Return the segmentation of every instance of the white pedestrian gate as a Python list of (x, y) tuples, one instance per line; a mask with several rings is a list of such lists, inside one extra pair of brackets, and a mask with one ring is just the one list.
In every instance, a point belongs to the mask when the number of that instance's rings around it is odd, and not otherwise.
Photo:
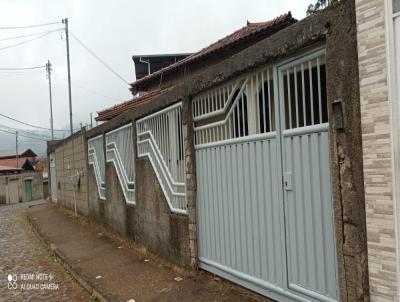
[(307, 55), (283, 65), (267, 68), (199, 95), (193, 101), (193, 116), (194, 120), (198, 193), (197, 210), (199, 254), (199, 266), (279, 301), (337, 301), (337, 284), (336, 261), (330, 182), (328, 122), (324, 49)]
[(57, 202), (57, 186), (56, 167), (56, 157), (54, 151), (52, 154), (51, 152), (49, 156), (50, 160), (50, 171), (51, 195), (51, 199), (53, 202)]

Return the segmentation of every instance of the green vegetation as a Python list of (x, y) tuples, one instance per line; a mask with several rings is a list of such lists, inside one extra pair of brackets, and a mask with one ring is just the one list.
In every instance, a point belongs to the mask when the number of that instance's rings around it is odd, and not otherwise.
[(325, 8), (330, 5), (333, 4), (337, 3), (340, 0), (317, 0), (315, 4), (310, 4), (308, 7), (307, 12), (307, 16), (312, 14), (320, 10)]

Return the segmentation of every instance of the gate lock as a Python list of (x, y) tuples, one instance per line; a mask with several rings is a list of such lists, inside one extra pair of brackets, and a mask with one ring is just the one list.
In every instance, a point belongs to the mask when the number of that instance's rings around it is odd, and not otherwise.
[(283, 181), (284, 189), (287, 191), (292, 191), (292, 172), (285, 172), (284, 174)]

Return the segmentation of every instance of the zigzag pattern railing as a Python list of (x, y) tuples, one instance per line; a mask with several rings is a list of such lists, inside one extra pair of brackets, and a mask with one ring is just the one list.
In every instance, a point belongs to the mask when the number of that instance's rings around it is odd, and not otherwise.
[(99, 197), (104, 200), (106, 199), (105, 180), (105, 164), (103, 144), (103, 136), (101, 135), (88, 140), (88, 163), (93, 166), (97, 185), (98, 189)]
[(134, 160), (133, 129), (132, 124), (129, 124), (106, 133), (106, 160), (113, 163), (116, 169), (117, 175), (123, 191), (125, 199), (127, 203), (135, 203), (135, 171)]
[(186, 213), (185, 170), (183, 135), (181, 112), (182, 103), (179, 103), (137, 121), (137, 135), (138, 157), (148, 157), (156, 174), (171, 211), (179, 213)]
[(201, 146), (211, 146), (221, 142), (251, 136), (262, 136), (269, 135), (275, 131), (274, 121), (275, 117), (273, 102), (273, 72), (271, 68), (265, 68), (265, 69), (230, 82), (204, 92), (194, 97), (193, 101), (192, 112), (194, 124), (195, 140), (196, 147)]

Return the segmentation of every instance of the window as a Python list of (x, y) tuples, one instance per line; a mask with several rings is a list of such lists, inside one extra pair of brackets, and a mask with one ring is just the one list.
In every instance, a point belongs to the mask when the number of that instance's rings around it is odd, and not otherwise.
[(393, 0), (393, 13), (396, 13), (400, 11), (400, 0)]

